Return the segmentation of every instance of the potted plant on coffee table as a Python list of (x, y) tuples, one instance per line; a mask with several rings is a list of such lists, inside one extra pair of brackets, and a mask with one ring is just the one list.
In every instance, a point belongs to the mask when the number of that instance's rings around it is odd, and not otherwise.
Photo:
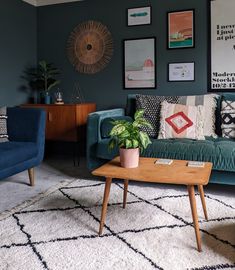
[(145, 127), (144, 126), (152, 128), (151, 124), (143, 118), (144, 110), (140, 109), (141, 110), (137, 110), (134, 116), (134, 121), (132, 122), (125, 120), (120, 120), (112, 121), (113, 126), (110, 132), (111, 139), (109, 143), (109, 148), (112, 149), (116, 146), (119, 146), (119, 149), (121, 166), (127, 168), (133, 168), (138, 167), (139, 161), (139, 154), (144, 148), (145, 150), (150, 143), (151, 145), (151, 141), (147, 133), (141, 130), (141, 127)]

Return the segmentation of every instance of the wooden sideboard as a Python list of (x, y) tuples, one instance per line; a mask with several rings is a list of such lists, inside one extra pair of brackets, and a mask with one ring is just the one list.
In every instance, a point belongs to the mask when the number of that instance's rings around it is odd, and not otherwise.
[(85, 139), (86, 133), (86, 126), (88, 114), (96, 110), (96, 104), (92, 103), (84, 103), (80, 104), (66, 104), (60, 105), (52, 104), (48, 105), (42, 104), (26, 104), (21, 107), (36, 108), (43, 108), (46, 112), (46, 140), (57, 141), (78, 142)]

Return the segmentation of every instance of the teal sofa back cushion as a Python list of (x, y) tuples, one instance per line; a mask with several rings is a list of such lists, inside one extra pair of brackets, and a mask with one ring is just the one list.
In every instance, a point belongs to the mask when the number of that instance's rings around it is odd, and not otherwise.
[(113, 126), (114, 125), (110, 122), (117, 120), (125, 120), (129, 122), (133, 122), (133, 119), (131, 117), (127, 116), (113, 116), (115, 117), (110, 117), (106, 118), (103, 120), (102, 120), (101, 124), (101, 128), (100, 133), (101, 131), (101, 137), (103, 138), (107, 138), (111, 136), (109, 135), (111, 130)]
[[(149, 157), (167, 158), (174, 159), (187, 160), (204, 161), (208, 161), (213, 163), (213, 169), (217, 170), (235, 172), (235, 141), (228, 139), (223, 138), (219, 138), (215, 139), (207, 136), (207, 139), (202, 141), (187, 139), (167, 139), (169, 140), (153, 139), (151, 144), (142, 154), (142, 156)], [(111, 159), (118, 154), (118, 148), (111, 151), (108, 148), (109, 139), (104, 139), (100, 141), (97, 147), (97, 156), (103, 159)]]

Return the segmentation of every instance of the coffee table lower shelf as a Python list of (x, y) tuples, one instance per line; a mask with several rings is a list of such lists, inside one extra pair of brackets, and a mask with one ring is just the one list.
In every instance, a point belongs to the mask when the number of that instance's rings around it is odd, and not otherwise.
[[(164, 183), (164, 178), (166, 183), (177, 184), (182, 184), (187, 186), (194, 227), (196, 238), (198, 251), (201, 252), (201, 240), (195, 196), (195, 187), (197, 185), (200, 196), (204, 213), (205, 219), (208, 220), (208, 216), (207, 212), (203, 186), (208, 183), (212, 167), (212, 163), (206, 162), (204, 168), (190, 168), (186, 166), (186, 161), (176, 160), (170, 165), (155, 165), (156, 158), (140, 158), (140, 167), (133, 169), (126, 169), (119, 166), (119, 157), (109, 162), (92, 172), (92, 174), (105, 177), (106, 179), (103, 201), (100, 225), (99, 230), (99, 235), (103, 234), (102, 233), (105, 222), (110, 190), (113, 178), (122, 179), (124, 180), (123, 207), (124, 209), (126, 206), (129, 180), (134, 180), (144, 182)], [(124, 177), (128, 175), (128, 180)], [(143, 180), (145, 176), (148, 180)], [(195, 176), (195, 180), (193, 180)]]

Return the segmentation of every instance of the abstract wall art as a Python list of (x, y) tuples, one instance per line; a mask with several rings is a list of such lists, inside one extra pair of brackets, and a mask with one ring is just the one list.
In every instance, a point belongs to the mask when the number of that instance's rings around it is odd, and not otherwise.
[(149, 88), (156, 88), (156, 57), (155, 46), (156, 40), (154, 36), (149, 38), (144, 38), (124, 40), (124, 89)]

